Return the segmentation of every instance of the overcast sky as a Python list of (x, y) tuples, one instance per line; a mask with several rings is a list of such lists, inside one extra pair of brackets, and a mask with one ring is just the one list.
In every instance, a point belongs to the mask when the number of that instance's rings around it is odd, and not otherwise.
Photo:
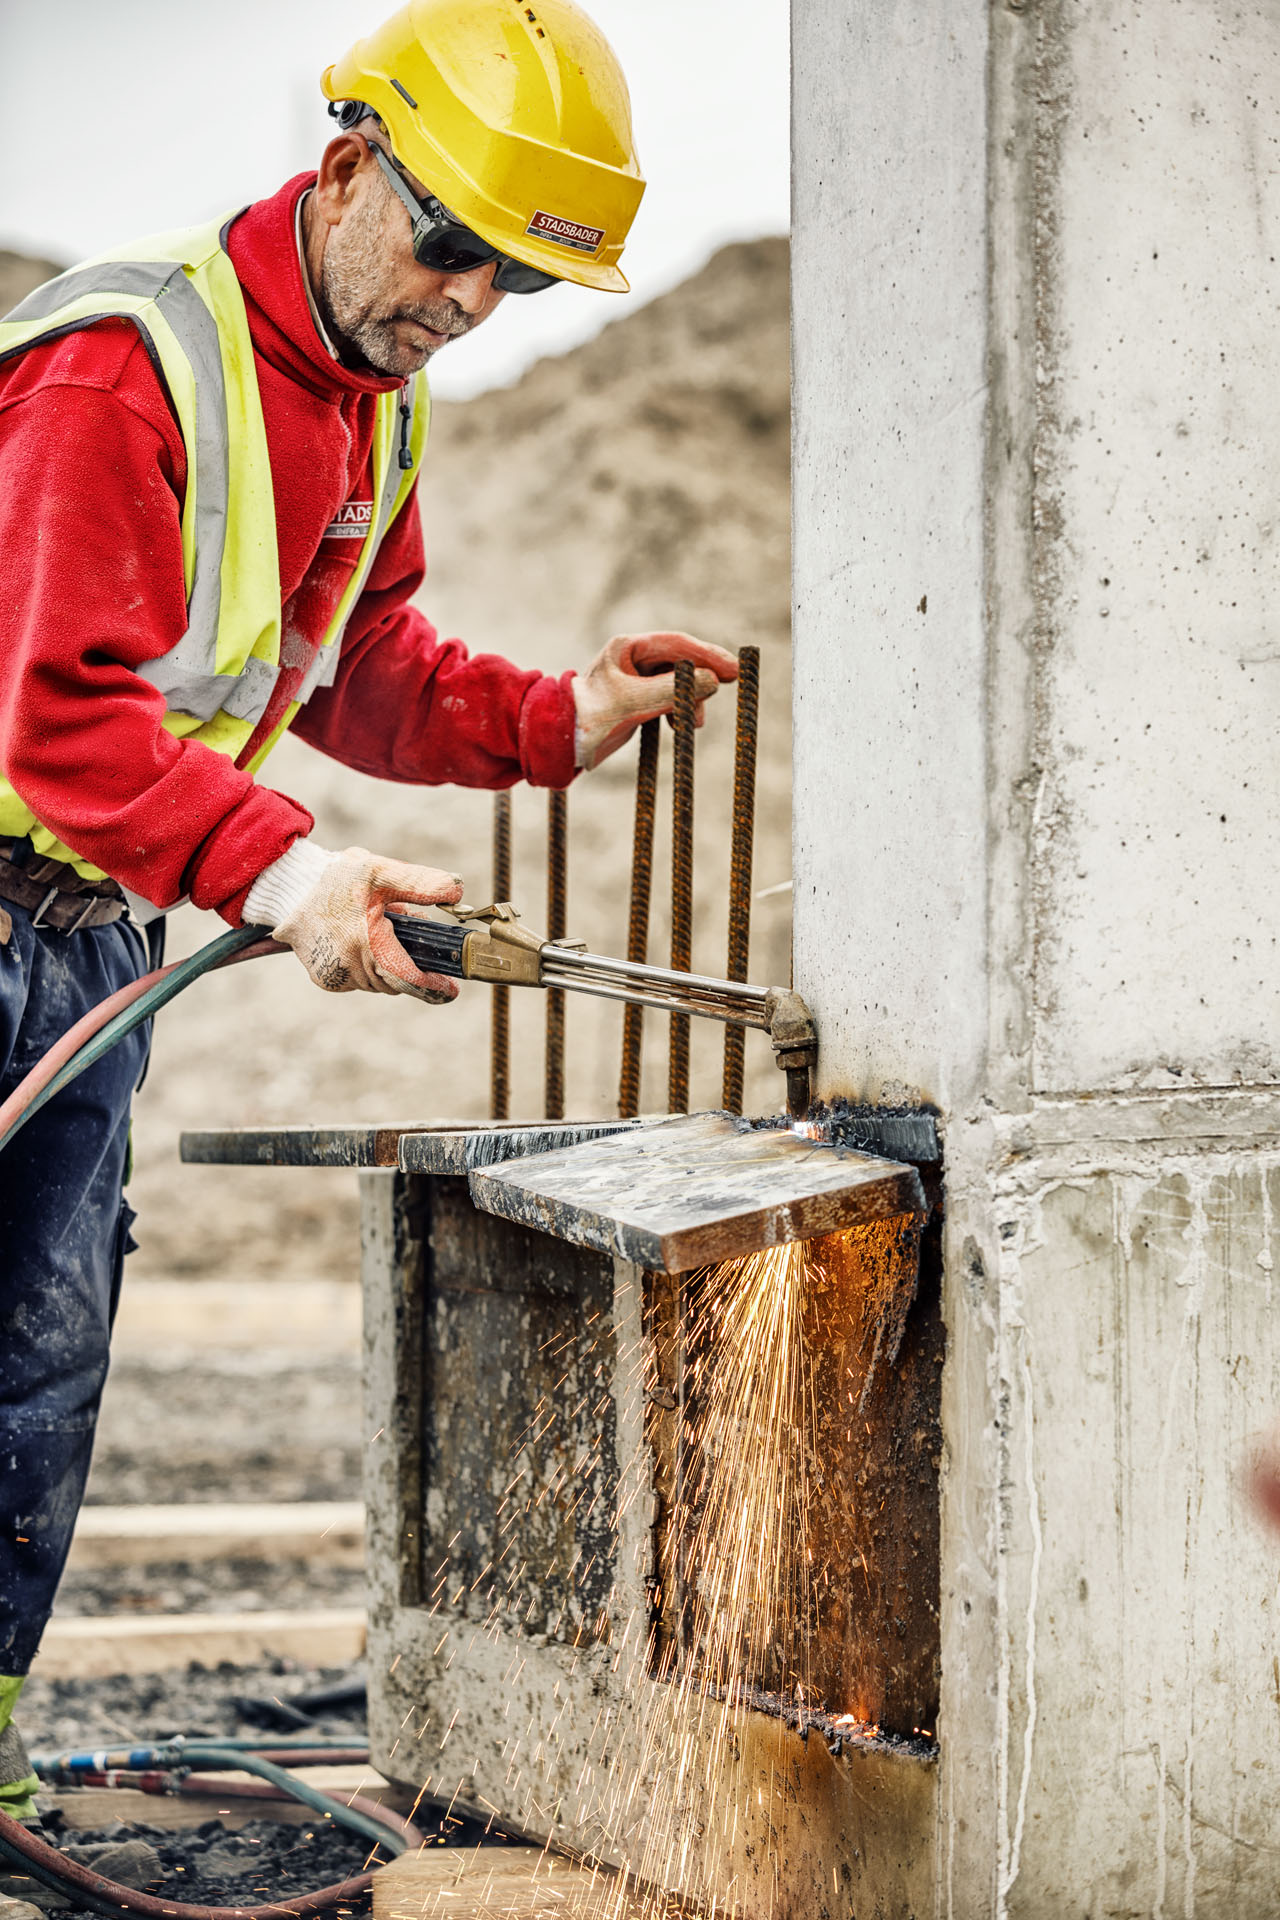
[[(331, 129), (318, 88), (319, 71), (393, 8), (385, 0), (6, 0), (0, 0), (0, 110), (6, 129), (6, 167), (0, 179), (0, 245), (68, 262), (126, 239), (207, 218), (267, 193), (314, 162)], [(631, 86), (641, 160), (650, 184), (623, 262), (635, 292), (625, 298), (568, 288), (507, 302), (476, 336), (443, 349), (431, 382), (441, 396), (460, 396), (513, 378), (532, 358), (573, 345), (636, 302), (678, 283), (727, 240), (784, 231), (788, 223), (788, 0), (589, 0), (589, 8), (618, 51)]]

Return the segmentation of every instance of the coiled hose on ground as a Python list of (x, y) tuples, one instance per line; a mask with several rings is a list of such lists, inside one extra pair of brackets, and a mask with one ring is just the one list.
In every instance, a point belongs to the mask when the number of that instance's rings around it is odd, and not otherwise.
[[(360, 1795), (344, 1801), (294, 1778), (280, 1762), (284, 1758), (294, 1765), (367, 1756), (367, 1751), (315, 1743), (251, 1747), (247, 1742), (208, 1743), (178, 1740), (156, 1747), (35, 1757), (33, 1764), (41, 1779), (116, 1787), (139, 1787), (145, 1792), (193, 1794), (272, 1800), (294, 1799), (394, 1855), (424, 1846), (424, 1837), (410, 1822)], [(370, 1871), (309, 1894), (247, 1908), (224, 1908), (184, 1903), (144, 1893), (112, 1881), (72, 1861), (21, 1824), (0, 1813), (0, 1857), (45, 1886), (112, 1920), (127, 1915), (145, 1920), (275, 1920), (325, 1914), (368, 1893), (372, 1878)], [(197, 1766), (215, 1775), (229, 1770), (259, 1775), (256, 1781), (232, 1782), (191, 1772)]]

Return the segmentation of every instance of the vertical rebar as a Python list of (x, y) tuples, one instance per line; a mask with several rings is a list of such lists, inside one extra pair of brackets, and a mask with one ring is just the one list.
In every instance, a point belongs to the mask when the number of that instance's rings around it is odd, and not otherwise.
[[(676, 664), (672, 720), (674, 737), (673, 769), (672, 888), (671, 969), (691, 971), (692, 951), (694, 759), (694, 667), (686, 661)], [(672, 1114), (689, 1111), (689, 1015), (675, 1014), (671, 1016), (668, 1104)]]
[[(747, 646), (739, 650), (727, 954), (726, 977), (733, 982), (748, 979), (759, 695), (759, 648)], [(724, 1109), (735, 1114), (743, 1111), (744, 1027), (732, 1024), (725, 1029), (722, 1101)]]
[[(510, 1114), (510, 988), (499, 985), (492, 989), (491, 1018), (491, 1078), (490, 1117), (496, 1121), (506, 1121)], [(494, 794), (492, 853), (492, 899), (495, 904), (509, 899), (511, 892), (511, 797), (509, 792), (501, 791)]]
[[(630, 962), (647, 963), (652, 880), (652, 866), (661, 721), (654, 718), (641, 726), (637, 770), (630, 911), (626, 957)], [(644, 1008), (628, 1004), (624, 1009), (621, 1066), (618, 1110), (620, 1119), (637, 1118), (640, 1108), (643, 1020)]]
[[(552, 790), (548, 799), (547, 876), (547, 936), (551, 941), (563, 939), (567, 931), (567, 797), (565, 792)], [(565, 1000), (564, 990), (552, 988), (546, 994), (545, 1113), (547, 1120), (563, 1119), (564, 1113)]]

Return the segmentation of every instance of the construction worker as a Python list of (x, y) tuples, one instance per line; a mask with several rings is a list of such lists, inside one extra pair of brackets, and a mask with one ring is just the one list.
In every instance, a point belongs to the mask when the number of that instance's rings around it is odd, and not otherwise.
[[(339, 130), (313, 173), (222, 222), (141, 242), (60, 276), (0, 322), (0, 919), (0, 1095), (88, 1009), (141, 975), (157, 945), (154, 917), (185, 898), (231, 922), (270, 926), (320, 987), (452, 999), (455, 985), (415, 969), (383, 915), (389, 902), (456, 903), (462, 893), (449, 846), (435, 868), (315, 844), (308, 810), (258, 779), (265, 757), (286, 728), (356, 769), (408, 783), (563, 788), (673, 703), (673, 662), (694, 661), (698, 706), (737, 670), (733, 655), (675, 632), (615, 637), (581, 676), (546, 677), (442, 639), (410, 601), (425, 573), (415, 485), (427, 442), (427, 362), (513, 296), (529, 296), (564, 281), (606, 291), (626, 288), (617, 261), (642, 194), (625, 81), (606, 40), (571, 0), (413, 0), (322, 77)], [(131, 1215), (122, 1198), (131, 1098), (146, 1061), (147, 1035), (139, 1031), (46, 1106), (0, 1157), (0, 1810), (31, 1819), (34, 1783), (10, 1716), (52, 1605), (83, 1491)], [(495, 583), (499, 604), (518, 610), (519, 581)], [(163, 133), (145, 136), (164, 165)]]

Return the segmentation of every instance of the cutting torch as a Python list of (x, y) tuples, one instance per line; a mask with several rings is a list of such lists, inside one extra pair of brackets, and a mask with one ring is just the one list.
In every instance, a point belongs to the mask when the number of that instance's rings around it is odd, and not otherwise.
[[(580, 943), (545, 939), (524, 926), (514, 906), (504, 902), (487, 908), (447, 908), (452, 924), (426, 917), (427, 910), (402, 906), (386, 915), (410, 958), (424, 972), (503, 985), (562, 989), (758, 1029), (769, 1034), (778, 1066), (787, 1074), (787, 1112), (794, 1118), (806, 1117), (817, 1044), (815, 1026), (806, 1004), (792, 990), (761, 987), (591, 954)], [(193, 982), (210, 971), (273, 952), (287, 951), (262, 927), (248, 926), (229, 931), (189, 958), (143, 976), (93, 1008), (61, 1038), (0, 1104), (0, 1149), (54, 1095)]]
[(462, 905), (448, 910), (453, 924), (401, 909), (387, 913), (399, 941), (421, 971), (496, 985), (553, 988), (758, 1029), (769, 1034), (779, 1067), (787, 1074), (789, 1113), (802, 1118), (808, 1107), (810, 1075), (816, 1056), (817, 1038), (812, 1017), (803, 1000), (790, 989), (768, 988), (603, 956), (586, 951), (582, 942), (547, 939), (525, 926), (515, 906), (505, 902), (477, 909)]

